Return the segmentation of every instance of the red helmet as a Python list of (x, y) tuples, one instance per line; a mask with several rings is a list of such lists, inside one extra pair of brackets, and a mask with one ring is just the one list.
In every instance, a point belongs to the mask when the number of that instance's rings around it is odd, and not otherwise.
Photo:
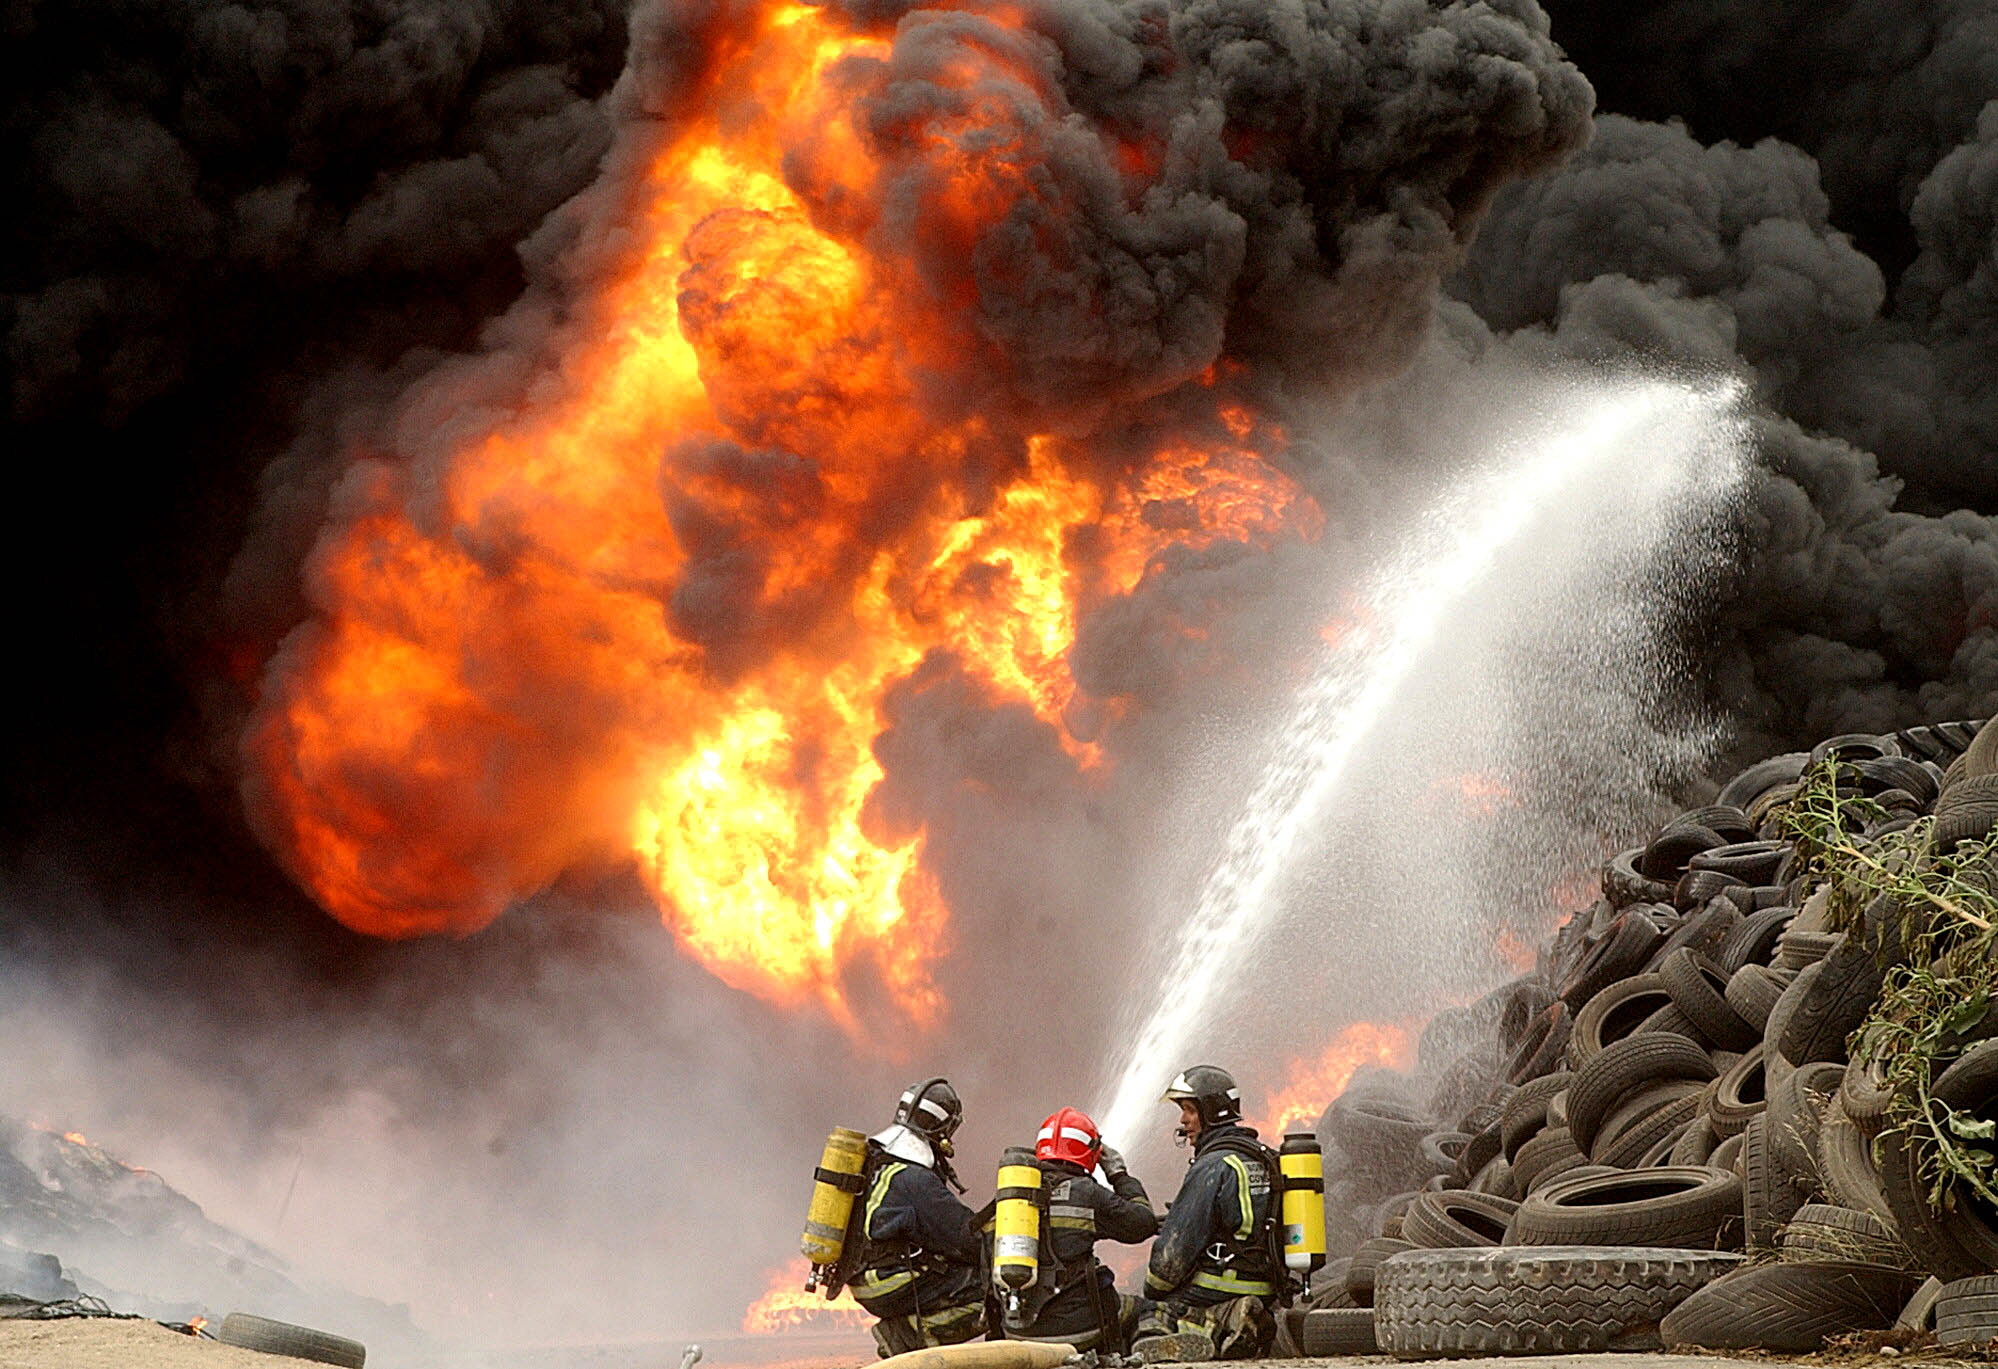
[(1092, 1169), (1100, 1158), (1102, 1139), (1094, 1122), (1084, 1113), (1071, 1107), (1062, 1107), (1045, 1120), (1038, 1134), (1035, 1150), (1036, 1159), (1067, 1161)]

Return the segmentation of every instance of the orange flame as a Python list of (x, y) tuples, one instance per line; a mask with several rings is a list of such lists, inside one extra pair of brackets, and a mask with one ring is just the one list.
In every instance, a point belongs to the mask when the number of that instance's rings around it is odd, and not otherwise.
[[(989, 34), (930, 76), (957, 99), (886, 133), (856, 124), (855, 103), (880, 82), (899, 36), (852, 29), (833, 7), (771, 2), (740, 32), (712, 36), (685, 115), (641, 125), (658, 144), (593, 246), (588, 275), (524, 381), (502, 367), (441, 371), (407, 398), (406, 451), (358, 454), (307, 571), (314, 618), (293, 632), (267, 667), (244, 747), (252, 818), (302, 886), (345, 925), (382, 937), (472, 933), (573, 868), (634, 863), (678, 940), (726, 983), (785, 1004), (816, 1001), (850, 1023), (847, 978), (859, 960), (914, 1022), (940, 1012), (928, 969), (946, 945), (946, 910), (924, 863), (921, 818), (877, 806), (885, 702), (925, 661), (962, 670), (996, 704), (1022, 704), (1060, 738), (1080, 775), (1100, 763), (1095, 739), (1069, 733), (1069, 649), (1087, 607), (1135, 588), (1169, 547), (1315, 536), (1323, 519), (1308, 495), (1268, 462), (1285, 435), (1236, 396), (1225, 364), (1178, 376), (1173, 432), (1099, 453), (1073, 419), (1040, 424), (1030, 406), (973, 400), (1004, 382), (1008, 360), (972, 328), (967, 298), (941, 297), (912, 264), (869, 248), (895, 175), (920, 164), (922, 247), (948, 260), (1024, 204), (1064, 210), (1035, 172), (1039, 131), (1016, 110), (1065, 108), (1017, 52), (1004, 6), (976, 17)], [(1132, 178), (1146, 175), (1148, 145), (1107, 134), (1104, 154)]]
[(1291, 1061), (1283, 1085), (1272, 1093), (1264, 1114), (1272, 1120), (1264, 1134), (1275, 1137), (1296, 1126), (1310, 1127), (1329, 1104), (1342, 1093), (1356, 1072), (1368, 1066), (1400, 1068), (1409, 1064), (1413, 1054), (1413, 1033), (1407, 1026), (1361, 1021), (1345, 1026), (1320, 1053)]
[(1451, 802), (1462, 816), (1489, 818), (1494, 816), (1502, 809), (1518, 802), (1518, 797), (1514, 789), (1498, 776), (1483, 772), (1468, 772), (1440, 777), (1431, 785), (1430, 792), (1435, 799)]
[(767, 1290), (746, 1309), (741, 1326), (745, 1334), (762, 1334), (806, 1330), (824, 1331), (869, 1325), (871, 1319), (844, 1290), (836, 1299), (828, 1300), (816, 1293), (803, 1292), (803, 1283), (809, 1273), (809, 1262), (801, 1257), (770, 1273)]

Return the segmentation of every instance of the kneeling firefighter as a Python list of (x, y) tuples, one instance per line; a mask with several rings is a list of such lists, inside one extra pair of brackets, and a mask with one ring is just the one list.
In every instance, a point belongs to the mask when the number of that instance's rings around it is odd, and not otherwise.
[[(1120, 1154), (1104, 1143), (1092, 1119), (1077, 1109), (1063, 1106), (1041, 1125), (1028, 1170), (1024, 1152), (1010, 1150), (1002, 1166), (993, 1287), (1003, 1309), (1001, 1325), (1006, 1338), (1065, 1342), (1081, 1348), (1123, 1353), (1138, 1313), (1138, 1300), (1117, 1294), (1112, 1272), (1095, 1260), (1094, 1245), (1101, 1238), (1133, 1245), (1151, 1238), (1160, 1226), (1142, 1183), (1128, 1171)], [(1038, 1221), (1037, 1238), (1019, 1242), (1008, 1200), (1033, 1203)], [(1100, 1167), (1108, 1187), (1091, 1174)]]
[(1180, 1136), (1194, 1147), (1189, 1171), (1164, 1220), (1150, 1257), (1134, 1350), (1146, 1362), (1253, 1358), (1267, 1353), (1276, 1335), (1277, 1308), (1290, 1292), (1277, 1222), (1281, 1174), (1279, 1156), (1261, 1143), (1255, 1130), (1241, 1124), (1241, 1094), (1229, 1072), (1206, 1064), (1186, 1069), (1173, 1080), (1163, 1099), (1180, 1105)]
[(891, 1125), (868, 1140), (862, 1175), (864, 1196), (855, 1234), (860, 1248), (850, 1286), (857, 1304), (879, 1319), (873, 1333), (882, 1356), (970, 1340), (984, 1332), (985, 1283), (980, 1229), (984, 1221), (950, 1191), (964, 1192), (950, 1164), (951, 1138), (962, 1120), (962, 1104), (947, 1080), (936, 1078), (917, 1083), (901, 1095)]

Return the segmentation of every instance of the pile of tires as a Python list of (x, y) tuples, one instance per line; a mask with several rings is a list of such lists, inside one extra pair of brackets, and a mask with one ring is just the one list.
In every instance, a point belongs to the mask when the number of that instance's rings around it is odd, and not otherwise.
[[(1891, 1102), (1877, 1074), (1849, 1061), (1848, 1040), (1880, 996), (1893, 909), (1869, 910), (1865, 928), (1844, 935), (1831, 925), (1827, 894), (1769, 818), (1812, 764), (1831, 758), (1841, 790), (1872, 798), (1883, 815), (1858, 838), (1863, 845), (1933, 814), (1937, 846), (1988, 835), (1998, 823), (1998, 728), (1950, 722), (1891, 734), (1844, 736), (1752, 766), (1720, 789), (1713, 804), (1684, 813), (1603, 866), (1600, 900), (1567, 919), (1528, 973), (1473, 1005), (1440, 1015), (1424, 1034), (1413, 1078), (1382, 1070), (1357, 1078), (1318, 1123), (1327, 1154), (1328, 1226), (1341, 1248), (1287, 1328), (1305, 1354), (1385, 1352), (1406, 1358), (1688, 1346), (1813, 1351), (1830, 1335), (1910, 1324), (1969, 1339), (1998, 1335), (1998, 1211), (1961, 1192), (1932, 1204), (1933, 1155), (1887, 1122)], [(1998, 1119), (1998, 1011), (1990, 1027), (1935, 1079), (1933, 1094), (1963, 1111)]]

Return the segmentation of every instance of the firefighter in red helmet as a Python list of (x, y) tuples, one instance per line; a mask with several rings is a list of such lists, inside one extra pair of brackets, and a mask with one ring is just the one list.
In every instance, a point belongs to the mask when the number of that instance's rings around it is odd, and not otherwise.
[(1077, 1108), (1063, 1107), (1043, 1121), (1034, 1148), (1035, 1165), (1042, 1171), (1041, 1200), (1044, 1204), (1039, 1278), (1023, 1299), (1016, 1320), (1009, 1317), (1004, 1329), (1008, 1338), (1062, 1342), (1119, 1354), (1127, 1342), (1137, 1315), (1137, 1299), (1117, 1294), (1112, 1273), (1094, 1258), (1094, 1243), (1103, 1238), (1133, 1245), (1153, 1237), (1160, 1225), (1141, 1182), (1128, 1171), (1120, 1154), (1105, 1144), (1093, 1121)]

